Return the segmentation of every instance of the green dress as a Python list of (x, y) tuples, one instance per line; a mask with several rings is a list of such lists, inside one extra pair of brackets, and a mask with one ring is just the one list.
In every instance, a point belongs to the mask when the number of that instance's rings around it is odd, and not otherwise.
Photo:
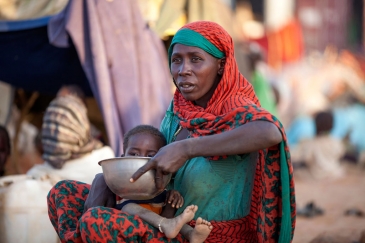
[[(201, 217), (205, 219), (218, 221), (239, 219), (249, 214), (250, 210), (250, 204), (258, 153), (252, 153), (244, 155), (229, 156), (225, 159), (217, 160), (213, 161), (203, 157), (197, 157), (189, 160), (177, 171), (170, 187), (180, 192), (184, 199), (184, 206), (177, 211), (176, 215), (181, 214), (185, 207), (193, 204), (198, 206), (198, 210), (194, 218)], [(171, 104), (161, 124), (161, 130), (167, 138), (169, 144), (175, 140), (179, 126), (179, 118), (172, 113), (172, 106)]]

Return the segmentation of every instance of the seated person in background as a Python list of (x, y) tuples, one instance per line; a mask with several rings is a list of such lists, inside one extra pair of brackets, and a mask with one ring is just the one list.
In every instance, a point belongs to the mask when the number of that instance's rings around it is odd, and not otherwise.
[(114, 153), (110, 147), (104, 145), (99, 141), (91, 136), (90, 127), (90, 123), (87, 116), (87, 110), (83, 102), (76, 96), (71, 94), (66, 96), (56, 97), (48, 106), (44, 115), (41, 133), (41, 137), (44, 163), (33, 166), (26, 174), (38, 178), (48, 177), (55, 182), (65, 179), (70, 179), (77, 180), (91, 184), (95, 174), (102, 172), (102, 168), (97, 164), (101, 160), (114, 157)]
[[(79, 98), (84, 104), (86, 108), (87, 107), (86, 96), (82, 89), (77, 85), (63, 85), (59, 90), (57, 94), (57, 97), (63, 97), (68, 95), (72, 95)], [(90, 124), (90, 130), (92, 137), (97, 139), (104, 143), (102, 132), (91, 123)]]
[(332, 178), (341, 177), (344, 172), (340, 162), (345, 153), (345, 147), (343, 141), (331, 135), (331, 129), (333, 128), (334, 120), (333, 113), (330, 111), (323, 111), (315, 114), (313, 119), (315, 131), (315, 136), (311, 138), (303, 139), (293, 148), (291, 149), (291, 153), (293, 164), (300, 163), (304, 163), (305, 167), (307, 167), (310, 173), (313, 177), (318, 179), (331, 177)]
[(9, 134), (6, 128), (5, 127), (0, 125), (0, 177), (5, 175), (5, 165), (8, 158), (10, 154), (11, 150), (10, 139)]
[[(104, 177), (97, 175), (94, 181), (99, 179), (98, 183), (92, 183), (89, 195), (85, 203), (84, 212), (89, 208), (97, 206), (107, 206), (116, 208), (132, 215), (137, 215), (144, 220), (157, 228), (169, 238), (175, 238), (180, 231), (189, 242), (203, 242), (208, 236), (212, 228), (211, 223), (201, 218), (197, 218), (197, 223), (194, 229), (186, 224), (193, 219), (198, 208), (195, 204), (186, 207), (182, 214), (174, 217), (177, 209), (183, 206), (184, 200), (178, 191), (174, 190), (164, 191), (153, 199), (147, 200), (136, 200), (122, 199), (111, 192), (104, 181), (105, 189), (104, 195), (109, 195), (108, 202), (105, 201), (105, 197), (99, 197), (100, 191), (100, 180), (104, 180)], [(152, 157), (157, 153), (160, 148), (166, 145), (166, 140), (163, 134), (155, 127), (148, 125), (139, 125), (125, 134), (123, 148), (125, 152), (124, 156), (129, 156)], [(98, 184), (98, 188), (94, 187)], [(116, 203), (112, 201), (116, 199)]]
[(365, 127), (362, 121), (364, 121), (365, 117), (365, 105), (359, 102), (350, 104), (340, 107), (336, 107), (333, 109), (334, 125), (331, 131), (331, 135), (339, 139), (343, 140), (346, 146), (346, 152), (345, 159), (356, 163), (360, 165), (365, 165)]

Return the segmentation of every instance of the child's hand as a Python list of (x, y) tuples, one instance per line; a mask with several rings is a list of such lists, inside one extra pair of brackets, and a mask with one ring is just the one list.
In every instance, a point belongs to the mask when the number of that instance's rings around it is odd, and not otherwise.
[(166, 204), (170, 204), (172, 208), (178, 208), (182, 207), (184, 203), (184, 199), (183, 198), (179, 192), (175, 190), (169, 190), (168, 192), (167, 190), (166, 203)]

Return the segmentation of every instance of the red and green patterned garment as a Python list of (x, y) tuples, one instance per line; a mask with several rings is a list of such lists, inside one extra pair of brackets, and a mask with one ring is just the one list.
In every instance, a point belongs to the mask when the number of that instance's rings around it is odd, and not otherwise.
[[(295, 224), (295, 197), (293, 176), (291, 162), (284, 129), (278, 120), (268, 112), (262, 109), (250, 83), (239, 73), (234, 56), (232, 39), (225, 30), (215, 23), (202, 21), (186, 24), (182, 29), (188, 29), (200, 34), (222, 52), (226, 58), (226, 64), (222, 78), (210, 101), (205, 109), (196, 106), (191, 102), (185, 100), (180, 93), (176, 90), (173, 101), (173, 112), (167, 112), (167, 115), (179, 116), (180, 125), (188, 129), (191, 137), (205, 136), (233, 129), (248, 122), (259, 120), (269, 121), (276, 125), (282, 134), (284, 140), (280, 144), (259, 152), (259, 157), (257, 161), (249, 215), (239, 219), (218, 222), (213, 220), (213, 229), (206, 242), (275, 242), (286, 243), (292, 241)], [(50, 192), (47, 199), (50, 219), (62, 242), (186, 242), (180, 234), (175, 239), (169, 240), (155, 228), (142, 220), (137, 216), (131, 216), (114, 209), (102, 207), (92, 208), (82, 215), (83, 207), (89, 191), (89, 185), (73, 181), (60, 181)], [(214, 160), (222, 159), (218, 156), (209, 159)], [(190, 224), (194, 227), (194, 220)]]
[[(188, 129), (191, 137), (205, 136), (219, 133), (233, 129), (248, 122), (262, 120), (274, 123), (281, 132), (283, 140), (280, 144), (264, 150), (259, 151), (260, 155), (257, 162), (254, 186), (251, 202), (251, 210), (249, 215), (236, 221), (218, 222), (213, 222), (214, 228), (206, 242), (228, 242), (290, 242), (294, 234), (296, 210), (293, 171), (290, 159), (290, 155), (285, 132), (283, 126), (272, 114), (261, 108), (252, 86), (239, 71), (234, 56), (234, 48), (232, 38), (222, 27), (215, 23), (207, 21), (199, 21), (182, 26), (182, 30), (189, 34), (188, 38), (180, 37), (178, 32), (172, 41), (169, 51), (170, 56), (173, 45), (177, 43), (199, 47), (218, 58), (220, 54), (205, 44), (200, 46), (196, 33), (201, 35), (223, 53), (226, 58), (223, 75), (206, 108), (196, 106), (193, 102), (186, 100), (177, 89), (174, 95), (173, 104), (173, 114), (179, 117), (181, 126)], [(218, 160), (223, 156), (216, 156), (209, 159)]]

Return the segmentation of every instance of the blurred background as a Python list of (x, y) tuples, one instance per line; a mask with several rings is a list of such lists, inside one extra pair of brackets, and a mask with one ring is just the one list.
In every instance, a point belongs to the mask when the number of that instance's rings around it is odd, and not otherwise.
[[(174, 34), (185, 23), (200, 20), (215, 21), (224, 27), (232, 36), (235, 46), (235, 55), (240, 71), (253, 85), (263, 107), (278, 117), (285, 127), (290, 148), (295, 175), (298, 214), (294, 242), (365, 242), (365, 31), (364, 20), (365, 6), (363, 0), (126, 0), (0, 0), (0, 124), (8, 129), (11, 141), (11, 154), (5, 164), (5, 175), (24, 174), (34, 165), (42, 162), (39, 134), (42, 123), (43, 113), (60, 88), (65, 85), (77, 85), (84, 92), (90, 121), (93, 125), (93, 135), (112, 147), (116, 155), (121, 155), (122, 132), (140, 123), (147, 123), (158, 126), (172, 96), (174, 88), (167, 65), (167, 49)], [(128, 105), (131, 100), (139, 104), (132, 109)]]

